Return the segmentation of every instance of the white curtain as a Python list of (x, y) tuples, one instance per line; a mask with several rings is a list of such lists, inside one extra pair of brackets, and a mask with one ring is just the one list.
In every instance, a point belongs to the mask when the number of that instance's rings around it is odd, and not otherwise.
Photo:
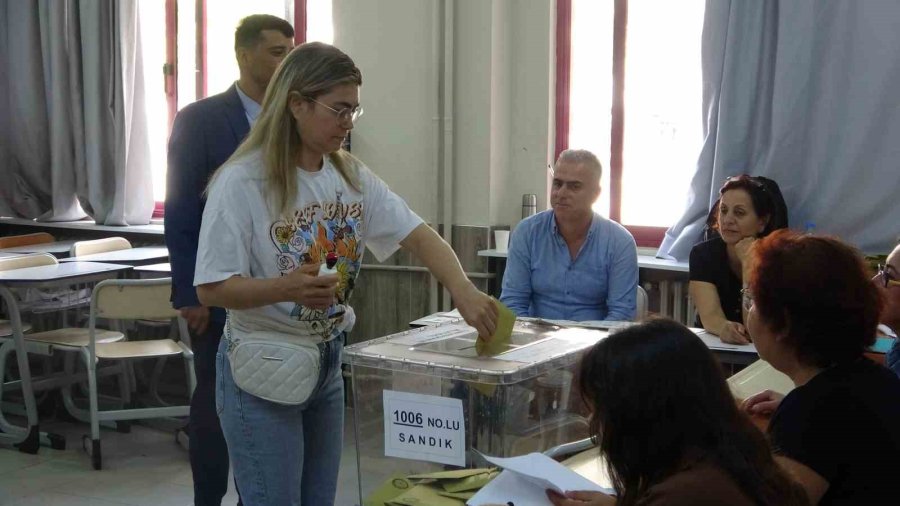
[(705, 140), (691, 185), (686, 214), (667, 231), (658, 256), (686, 260), (693, 245), (699, 240), (706, 215), (726, 177), (742, 173), (767, 176), (777, 181), (785, 195), (791, 227), (836, 235), (870, 253), (888, 253), (900, 233), (900, 34), (900, 2), (885, 0), (861, 1), (837, 0), (707, 0), (703, 36), (703, 105)]
[(37, 219), (45, 221), (69, 221), (91, 216), (100, 224), (115, 225), (148, 224), (153, 207), (139, 33), (136, 0), (3, 0), (0, 4), (0, 65), (6, 70), (0, 78), (0, 213)]

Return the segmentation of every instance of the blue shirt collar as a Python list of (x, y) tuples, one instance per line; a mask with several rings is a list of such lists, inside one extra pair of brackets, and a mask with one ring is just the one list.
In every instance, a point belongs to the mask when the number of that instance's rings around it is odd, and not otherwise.
[(252, 127), (261, 111), (261, 105), (252, 99), (243, 92), (236, 81), (235, 87), (238, 94), (248, 120)]
[[(586, 240), (591, 238), (594, 232), (598, 228), (601, 218), (596, 212), (592, 212), (591, 223), (588, 232), (586, 236)], [(551, 228), (553, 234), (557, 239), (563, 240), (558, 230), (558, 225), (555, 218), (555, 213), (550, 212), (552, 215), (550, 220)]]

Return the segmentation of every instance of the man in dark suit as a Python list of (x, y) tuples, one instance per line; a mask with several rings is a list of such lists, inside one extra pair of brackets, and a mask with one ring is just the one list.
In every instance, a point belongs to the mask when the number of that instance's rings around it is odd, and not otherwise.
[(190, 329), (195, 363), (197, 385), (192, 398), (188, 431), (190, 442), (190, 455), (196, 505), (219, 505), (227, 490), (229, 458), (215, 406), (216, 370), (215, 359), (225, 320), (224, 309), (201, 306), (193, 284), (200, 226), (205, 201), (203, 192), (211, 174), (229, 158), (246, 135), (260, 111), (266, 88), (276, 68), (293, 47), (294, 30), (288, 22), (275, 16), (254, 15), (243, 19), (235, 31), (235, 51), (240, 71), (240, 79), (225, 92), (190, 104), (180, 111), (175, 119), (168, 147), (167, 191), (165, 205), (165, 236), (170, 256), (173, 283), (172, 304), (186, 320)]

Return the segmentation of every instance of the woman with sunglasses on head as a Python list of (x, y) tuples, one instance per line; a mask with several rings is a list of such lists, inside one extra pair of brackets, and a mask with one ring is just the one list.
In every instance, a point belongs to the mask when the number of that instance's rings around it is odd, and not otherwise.
[(565, 497), (547, 492), (554, 506), (670, 506), (757, 505), (788, 506), (808, 504), (804, 493), (774, 461), (765, 436), (738, 410), (718, 363), (704, 343), (686, 327), (671, 320), (654, 320), (618, 332), (599, 342), (583, 358), (578, 378), (581, 395), (591, 410), (590, 431), (605, 459), (616, 497), (594, 492), (568, 491)]
[(361, 265), (365, 245), (381, 261), (402, 246), (416, 255), (451, 294), (465, 320), (486, 337), (494, 333), (498, 312), (495, 304), (467, 279), (452, 249), (363, 163), (340, 148), (362, 111), (358, 101), (362, 74), (348, 55), (327, 44), (309, 43), (298, 46), (284, 59), (269, 84), (258, 119), (243, 143), (211, 179), (202, 223), (195, 279), (202, 304), (227, 308), (229, 315), (217, 358), (217, 407), (243, 505), (333, 505), (342, 446), (344, 402), (340, 363), (343, 339), (356, 318), (348, 301)]
[(707, 222), (708, 228), (718, 234), (714, 237), (696, 245), (690, 253), (689, 268), (690, 273), (689, 292), (698, 313), (697, 325), (720, 337), (723, 342), (741, 344), (749, 343), (741, 309), (740, 292), (746, 272), (746, 257), (755, 240), (788, 225), (786, 205), (777, 184), (769, 178), (740, 175), (728, 179), (719, 191), (720, 196), (710, 212)]
[(882, 303), (880, 291), (874, 286), (861, 256), (851, 247), (834, 238), (779, 231), (759, 241), (751, 255), (752, 272), (745, 296), (748, 329), (761, 358), (792, 379), (795, 389), (785, 396), (768, 391), (748, 397), (742, 405), (748, 413), (773, 413), (768, 430), (780, 463), (803, 485), (813, 504), (836, 505), (884, 505), (897, 503), (895, 477), (900, 465), (900, 380), (892, 372), (864, 357), (865, 350), (874, 343)]

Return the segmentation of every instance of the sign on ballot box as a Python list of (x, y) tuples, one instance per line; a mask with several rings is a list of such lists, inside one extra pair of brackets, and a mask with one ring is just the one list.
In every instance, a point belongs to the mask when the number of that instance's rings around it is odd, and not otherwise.
[(427, 461), (465, 467), (465, 424), (462, 401), (458, 399), (388, 390), (383, 390), (385, 456)]

